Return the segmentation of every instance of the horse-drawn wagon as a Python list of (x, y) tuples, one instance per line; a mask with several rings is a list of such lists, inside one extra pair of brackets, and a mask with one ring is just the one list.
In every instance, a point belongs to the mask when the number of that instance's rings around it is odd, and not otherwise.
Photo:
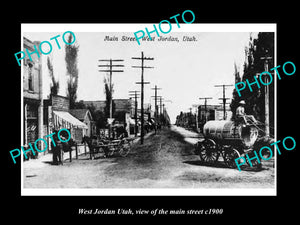
[[(246, 154), (251, 158), (255, 156), (254, 152), (259, 146), (263, 145), (263, 137), (261, 138), (259, 134), (260, 128), (256, 125), (252, 123), (248, 124), (242, 123), (238, 123), (235, 121), (218, 121), (212, 120), (214, 121), (209, 121), (204, 125), (203, 130), (204, 140), (200, 141), (195, 144), (195, 153), (199, 155), (201, 160), (207, 163), (214, 163), (218, 161), (220, 155), (222, 156), (227, 167), (236, 168), (236, 164), (235, 160), (242, 156)], [(251, 166), (256, 167), (261, 167), (261, 165), (256, 159), (251, 161)], [(248, 165), (250, 163), (245, 156)]]
[(116, 155), (122, 156), (123, 157), (127, 156), (130, 150), (132, 141), (134, 139), (123, 137), (118, 138), (120, 139), (109, 140), (111, 139), (103, 137), (101, 138), (84, 136), (82, 142), (83, 143), (87, 143), (90, 153), (90, 157), (91, 159), (95, 158), (95, 154), (99, 153), (100, 152), (104, 153), (105, 158), (106, 157), (110, 157)]

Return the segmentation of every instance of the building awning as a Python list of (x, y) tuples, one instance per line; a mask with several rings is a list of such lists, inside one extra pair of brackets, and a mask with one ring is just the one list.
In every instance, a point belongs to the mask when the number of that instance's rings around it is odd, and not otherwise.
[(53, 111), (54, 115), (53, 121), (55, 126), (58, 127), (70, 128), (73, 127), (79, 128), (88, 129), (87, 125), (82, 122), (73, 116), (68, 112), (64, 111)]

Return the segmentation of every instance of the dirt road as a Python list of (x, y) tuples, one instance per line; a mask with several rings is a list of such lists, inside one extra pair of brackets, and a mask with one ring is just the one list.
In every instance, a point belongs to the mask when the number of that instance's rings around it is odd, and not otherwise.
[(199, 138), (198, 134), (174, 126), (170, 129), (165, 129), (161, 131), (156, 135), (152, 133), (144, 140), (144, 145), (134, 144), (131, 151), (127, 157), (104, 158), (101, 156), (94, 160), (90, 160), (88, 155), (81, 155), (78, 160), (74, 160), (71, 162), (65, 162), (63, 166), (55, 166), (48, 162), (41, 162), (35, 166), (30, 166), (30, 162), (24, 162), (24, 188), (274, 188), (274, 160), (264, 162), (262, 171), (257, 171), (250, 169), (240, 172), (236, 169), (226, 168), (224, 164), (221, 160), (215, 165), (205, 165), (199, 160), (199, 156), (195, 155), (193, 145)]

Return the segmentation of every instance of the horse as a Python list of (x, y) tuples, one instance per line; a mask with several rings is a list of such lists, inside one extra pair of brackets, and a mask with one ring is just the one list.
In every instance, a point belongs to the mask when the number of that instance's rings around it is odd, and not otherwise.
[[(99, 149), (102, 148), (104, 153), (104, 157), (107, 157), (109, 155), (108, 152), (108, 148), (103, 146), (99, 147), (97, 147), (97, 137), (95, 136), (90, 137), (88, 136), (84, 136), (81, 143), (84, 144), (82, 143), (87, 143), (88, 146), (90, 151), (90, 157), (91, 159), (95, 159), (95, 154), (98, 153), (99, 153)], [(104, 145), (103, 143), (102, 145)]]
[(94, 145), (91, 137), (84, 135), (86, 136), (83, 136), (81, 144), (86, 143), (88, 145), (90, 153), (90, 158), (93, 159), (95, 158), (95, 145)]

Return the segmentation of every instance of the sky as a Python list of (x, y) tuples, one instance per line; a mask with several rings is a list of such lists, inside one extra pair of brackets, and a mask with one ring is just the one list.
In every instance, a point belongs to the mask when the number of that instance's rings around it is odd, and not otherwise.
[[(145, 60), (145, 66), (153, 66), (153, 69), (144, 69), (144, 81), (150, 81), (150, 85), (145, 85), (145, 103), (151, 103), (154, 109), (154, 101), (152, 97), (155, 91), (151, 89), (156, 85), (162, 89), (157, 92), (166, 100), (173, 101), (164, 103), (173, 124), (176, 117), (181, 111), (186, 112), (195, 104), (203, 104), (199, 97), (213, 97), (212, 101), (208, 99), (208, 104), (221, 104), (222, 88), (217, 88), (213, 85), (227, 84), (234, 85), (234, 62), (242, 70), (245, 57), (244, 48), (248, 45), (250, 32), (204, 32), (194, 31), (182, 32), (178, 30), (160, 36), (171, 38), (177, 38), (179, 41), (158, 41), (158, 37), (153, 33), (154, 41), (142, 41), (140, 46), (136, 41), (122, 41), (122, 36), (134, 37), (133, 32), (122, 31), (118, 32), (105, 31), (81, 32), (73, 31), (76, 37), (76, 42), (79, 46), (78, 61), (79, 78), (78, 83), (77, 100), (105, 100), (103, 80), (107, 73), (98, 71), (99, 59), (123, 59), (124, 72), (118, 73), (113, 73), (112, 81), (114, 85), (114, 91), (113, 98), (129, 98), (129, 91), (140, 90), (140, 85), (136, 84), (141, 78), (141, 70), (131, 66), (140, 66), (141, 61), (131, 57), (140, 57), (143, 50), (145, 57), (153, 57), (154, 60)], [(60, 86), (59, 95), (66, 96), (66, 76), (65, 53), (63, 40), (59, 36), (58, 40), (62, 49), (58, 49), (54, 41), (50, 41), (54, 50), (47, 56), (52, 58), (55, 76), (59, 81)], [(51, 37), (65, 33), (60, 31), (54, 32), (23, 32), (24, 36), (32, 41), (49, 41)], [(46, 99), (50, 92), (50, 78), (46, 63), (46, 56), (43, 54), (43, 94)], [(226, 88), (226, 97), (231, 98), (234, 86)], [(117, 37), (119, 41), (105, 41), (105, 36)], [(184, 36), (192, 37), (194, 41), (183, 41)], [(256, 36), (258, 32), (252, 32), (252, 36)], [(42, 49), (46, 52), (46, 46)]]

